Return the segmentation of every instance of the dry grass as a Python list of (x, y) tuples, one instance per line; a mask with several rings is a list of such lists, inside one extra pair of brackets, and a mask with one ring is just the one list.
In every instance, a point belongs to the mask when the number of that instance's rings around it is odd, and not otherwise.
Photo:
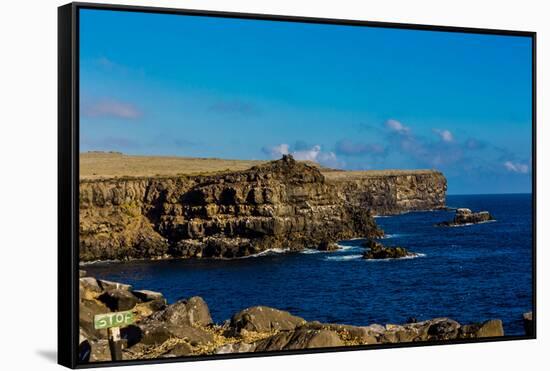
[(122, 177), (144, 177), (167, 176), (186, 175), (204, 173), (211, 173), (227, 171), (236, 171), (245, 170), (249, 168), (267, 162), (265, 161), (243, 160), (232, 160), (213, 158), (198, 158), (176, 157), (152, 156), (135, 156), (109, 152), (89, 152), (80, 154), (80, 179), (92, 179)]
[(207, 327), (199, 326), (196, 327), (211, 334), (213, 338), (212, 342), (192, 346), (187, 339), (175, 338), (171, 338), (159, 345), (141, 346), (143, 347), (136, 346), (125, 350), (125, 355), (126, 359), (149, 359), (162, 357), (180, 344), (187, 344), (192, 350), (191, 355), (200, 355), (213, 354), (215, 350), (227, 344), (241, 343), (246, 343), (250, 344), (255, 342), (272, 336), (278, 333), (278, 331), (266, 332), (250, 332), (244, 331), (238, 338), (225, 335), (226, 329), (222, 326), (216, 325)]
[[(170, 176), (208, 174), (232, 171), (241, 171), (268, 162), (260, 160), (239, 160), (212, 158), (173, 157), (163, 156), (143, 156), (127, 155), (115, 152), (88, 152), (80, 154), (80, 179), (85, 180), (118, 178), (125, 177), (163, 177)], [(395, 175), (428, 174), (433, 170), (380, 170), (358, 171), (346, 171), (323, 168), (317, 164), (307, 161), (308, 164), (319, 167), (323, 174), (330, 180), (337, 181), (358, 179), (368, 177)]]

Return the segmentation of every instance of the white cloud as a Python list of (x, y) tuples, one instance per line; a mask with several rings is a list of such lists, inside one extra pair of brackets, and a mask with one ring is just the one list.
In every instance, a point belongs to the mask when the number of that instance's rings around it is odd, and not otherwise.
[(452, 133), (448, 130), (442, 129), (433, 129), (434, 132), (439, 136), (442, 141), (447, 142), (452, 142), (454, 141), (454, 137)]
[(289, 154), (289, 145), (287, 144), (281, 144), (271, 147), (266, 147), (262, 148), (262, 151), (272, 158), (275, 159), (279, 158), (283, 155)]
[(526, 164), (521, 163), (517, 162), (507, 161), (504, 164), (505, 168), (509, 171), (517, 173), (525, 174), (529, 172), (529, 166)]
[(390, 119), (385, 122), (385, 126), (393, 132), (404, 135), (406, 135), (410, 133), (410, 128), (404, 125), (400, 122), (396, 120), (392, 119)]

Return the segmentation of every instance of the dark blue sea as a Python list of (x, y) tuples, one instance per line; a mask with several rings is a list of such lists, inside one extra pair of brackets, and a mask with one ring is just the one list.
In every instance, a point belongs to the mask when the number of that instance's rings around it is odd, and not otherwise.
[(522, 313), (532, 310), (532, 222), (530, 193), (509, 195), (472, 195), (448, 196), (447, 205), (451, 207), (467, 207), (475, 211), (488, 210), (496, 218), (495, 222), (459, 227), (435, 227), (435, 223), (453, 219), (453, 211), (417, 212), (375, 219), (388, 235), (382, 242), (388, 245), (400, 245), (420, 255), (416, 258), (370, 261), (361, 259), (361, 240), (341, 241), (342, 250), (330, 253), (308, 250), (298, 253), (272, 252), (266, 255), (235, 260), (179, 260), (142, 262), (90, 264), (84, 267), (90, 274), (100, 278), (130, 283), (136, 288), (155, 290), (164, 293), (169, 302), (196, 295), (203, 297), (208, 304), (214, 321), (222, 322), (236, 312), (250, 306), (265, 305), (285, 310), (309, 320), (360, 325), (394, 323), (405, 323), (410, 316), (420, 320), (438, 317), (450, 317), (462, 323), (476, 322), (496, 318), (504, 320), (505, 335), (523, 335)]

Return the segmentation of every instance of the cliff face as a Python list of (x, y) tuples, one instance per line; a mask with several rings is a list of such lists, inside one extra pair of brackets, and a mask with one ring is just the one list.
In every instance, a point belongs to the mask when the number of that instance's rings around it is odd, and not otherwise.
[(80, 181), (80, 257), (82, 261), (113, 259), (179, 257), (209, 257), (232, 258), (250, 255), (274, 248), (287, 248), (297, 250), (307, 247), (313, 248), (342, 239), (380, 235), (369, 209), (345, 201), (336, 185), (327, 181), (318, 169), (286, 157), (280, 160), (239, 172), (206, 176), (190, 176), (163, 178), (91, 181)]
[(329, 181), (337, 186), (340, 196), (353, 205), (368, 208), (376, 215), (389, 215), (412, 211), (424, 211), (441, 209), (445, 207), (447, 184), (446, 179), (443, 174), (437, 171), (425, 170), (427, 171), (397, 171), (380, 174), (371, 175), (367, 172), (351, 172), (346, 177), (341, 177), (336, 174), (326, 173)]
[(382, 234), (373, 219), (373, 213), (386, 214), (414, 210), (427, 210), (444, 206), (445, 178), (439, 173), (413, 175), (349, 178), (328, 180), (317, 168), (294, 161), (290, 156), (243, 171), (213, 175), (99, 180), (80, 180), (80, 261), (118, 259), (149, 259), (173, 257), (202, 257), (235, 258), (259, 253), (268, 249), (281, 249), (326, 248), (327, 244), (343, 239), (378, 236)]

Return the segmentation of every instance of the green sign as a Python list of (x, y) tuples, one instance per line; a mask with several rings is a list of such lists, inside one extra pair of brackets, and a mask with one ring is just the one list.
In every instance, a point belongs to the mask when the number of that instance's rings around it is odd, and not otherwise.
[(121, 327), (129, 325), (134, 322), (134, 314), (130, 311), (126, 311), (122, 312), (116, 312), (112, 313), (100, 314), (94, 316), (94, 329), (103, 329), (115, 327)]

